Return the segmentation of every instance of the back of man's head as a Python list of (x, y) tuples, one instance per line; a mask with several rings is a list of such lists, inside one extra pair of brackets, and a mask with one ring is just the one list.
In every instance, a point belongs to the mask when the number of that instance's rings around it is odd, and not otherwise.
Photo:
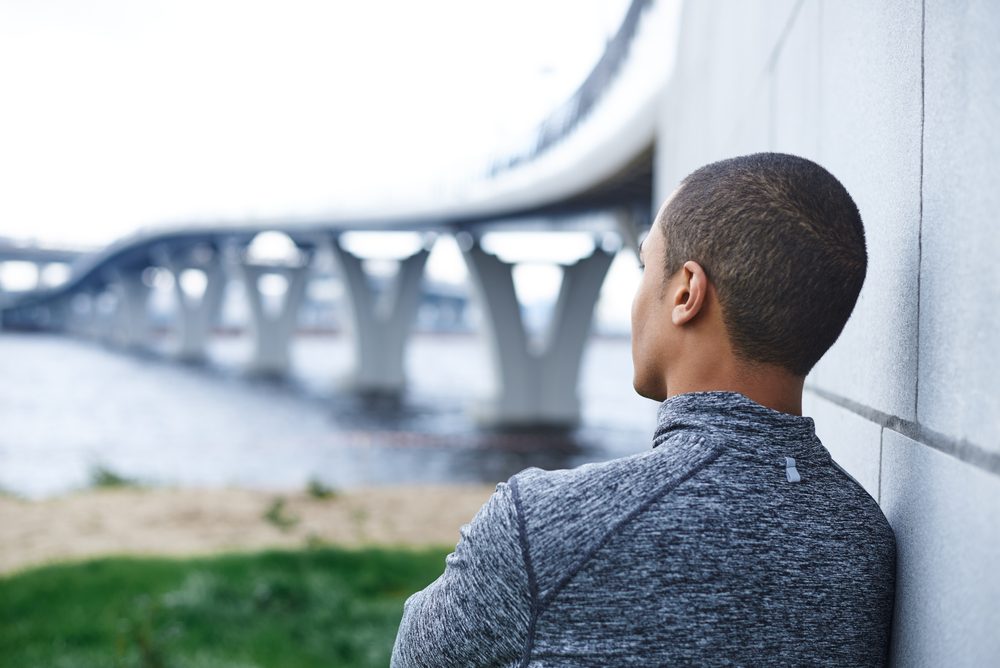
[(724, 322), (736, 356), (747, 362), (773, 364), (804, 377), (838, 337), (854, 308), (866, 274), (867, 260), (864, 232), (858, 208), (842, 184), (824, 168), (804, 158), (778, 153), (761, 153), (719, 161), (702, 167), (685, 178), (659, 219), (666, 241), (666, 277), (674, 275), (688, 259), (700, 264), (717, 291)]

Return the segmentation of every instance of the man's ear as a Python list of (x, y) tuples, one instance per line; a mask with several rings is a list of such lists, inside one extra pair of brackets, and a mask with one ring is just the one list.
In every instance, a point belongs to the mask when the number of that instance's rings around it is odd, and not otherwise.
[(678, 281), (674, 288), (672, 297), (673, 301), (671, 316), (674, 325), (683, 325), (694, 319), (703, 307), (708, 291), (708, 280), (703, 268), (696, 261), (686, 261), (678, 273)]

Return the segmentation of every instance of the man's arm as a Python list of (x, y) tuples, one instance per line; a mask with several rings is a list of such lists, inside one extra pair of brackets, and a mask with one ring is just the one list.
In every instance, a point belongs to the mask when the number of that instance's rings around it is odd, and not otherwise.
[(392, 668), (432, 667), (436, 668), (513, 665), (520, 657), (525, 644), (531, 609), (528, 581), (519, 537), (518, 512), (509, 485), (502, 483), (469, 524), (462, 526), (456, 550), (446, 558), (446, 570), (436, 581), (407, 600), (392, 656)]

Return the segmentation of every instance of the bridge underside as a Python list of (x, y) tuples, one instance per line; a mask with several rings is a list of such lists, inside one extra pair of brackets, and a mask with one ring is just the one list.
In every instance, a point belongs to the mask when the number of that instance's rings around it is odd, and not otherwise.
[[(260, 223), (140, 235), (118, 242), (95, 257), (87, 256), (76, 262), (72, 281), (56, 289), (25, 295), (1, 313), (4, 327), (63, 331), (100, 340), (132, 351), (148, 348), (151, 338), (147, 302), (150, 290), (141, 277), (148, 267), (159, 267), (173, 273), (178, 305), (175, 316), (179, 336), (175, 356), (187, 362), (204, 360), (210, 332), (219, 319), (225, 285), (231, 277), (244, 284), (254, 336), (254, 352), (247, 371), (275, 376), (288, 372), (290, 346), (314, 257), (321, 253), (334, 260), (346, 297), (348, 324), (354, 343), (354, 368), (342, 384), (345, 390), (363, 393), (399, 393), (405, 389), (404, 359), (406, 346), (420, 300), (423, 270), (430, 247), (402, 260), (389, 300), (377, 302), (360, 260), (340, 244), (341, 233), (357, 229), (421, 230), (463, 235), (463, 255), (484, 314), (487, 339), (497, 387), (496, 396), (484, 398), (474, 408), (478, 420), (495, 426), (552, 425), (571, 426), (578, 421), (577, 379), (593, 310), (614, 252), (607, 249), (607, 233), (614, 233), (631, 246), (650, 218), (653, 181), (653, 147), (649, 145), (606, 179), (560, 200), (480, 214), (387, 218), (382, 221), (329, 220), (287, 224)], [(586, 230), (595, 233), (594, 253), (563, 269), (563, 280), (544, 345), (539, 350), (529, 345), (512, 279), (513, 266), (484, 251), (478, 240), (487, 230), (528, 228)], [(257, 234), (274, 228), (288, 235), (300, 250), (301, 263), (291, 265), (262, 265), (247, 258), (246, 248)], [(279, 275), (287, 287), (277, 311), (266, 309), (261, 291), (262, 278)], [(195, 297), (181, 288), (180, 274), (192, 268), (204, 274), (204, 291)]]

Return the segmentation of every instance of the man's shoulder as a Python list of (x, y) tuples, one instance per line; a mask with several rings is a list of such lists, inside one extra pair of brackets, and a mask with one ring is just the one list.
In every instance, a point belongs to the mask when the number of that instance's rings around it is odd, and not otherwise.
[(548, 471), (535, 468), (525, 470), (511, 478), (510, 484), (523, 532), (524, 544), (537, 575), (540, 591), (544, 592), (564, 573), (572, 571), (572, 564), (584, 559), (624, 522), (649, 504), (706, 458), (707, 451), (703, 439), (689, 435), (680, 435), (652, 450), (600, 463), (588, 464), (572, 469)]
[(534, 467), (526, 469), (512, 477), (511, 482), (520, 495), (530, 494), (534, 498), (541, 497), (553, 494), (560, 496), (566, 491), (597, 488), (603, 488), (620, 476), (636, 471), (645, 469), (658, 458), (661, 453), (653, 450), (600, 462), (588, 463), (573, 468), (550, 470)]
[(571, 469), (545, 470), (538, 468), (525, 469), (510, 479), (521, 503), (548, 504), (553, 503), (561, 505), (611, 495), (626, 500), (630, 497), (640, 497), (651, 492), (673, 473), (685, 470), (695, 463), (704, 448), (706, 438), (696, 433), (678, 433), (654, 449), (602, 462), (588, 463)]

